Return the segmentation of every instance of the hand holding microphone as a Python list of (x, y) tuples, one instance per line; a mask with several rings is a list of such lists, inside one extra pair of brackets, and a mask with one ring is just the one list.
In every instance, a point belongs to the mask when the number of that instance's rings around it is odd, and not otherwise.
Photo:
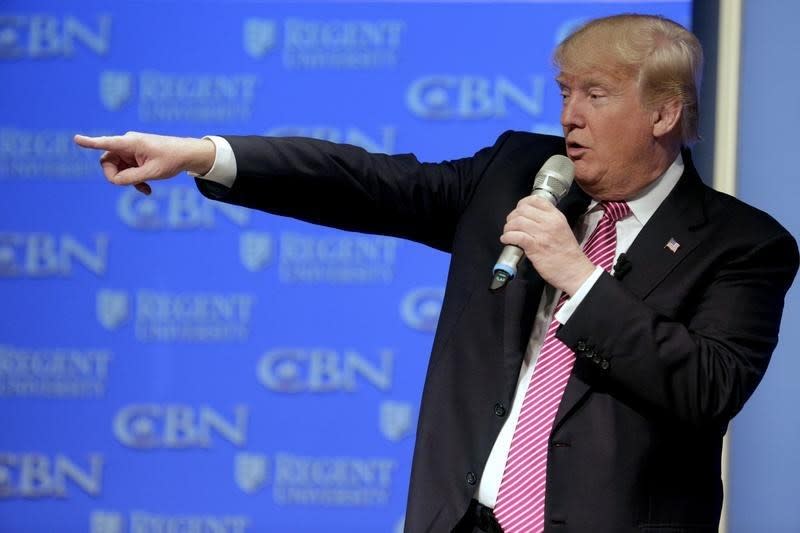
[(593, 265), (583, 253), (563, 215), (553, 207), (568, 191), (574, 178), (574, 165), (567, 157), (556, 155), (549, 158), (536, 175), (531, 196), (522, 200), (510, 214), (501, 240), (506, 244), (494, 267), (490, 290), (498, 290), (516, 276), (518, 262), (526, 255), (530, 258), (538, 272), (548, 283), (567, 292), (578, 287), (593, 269)]

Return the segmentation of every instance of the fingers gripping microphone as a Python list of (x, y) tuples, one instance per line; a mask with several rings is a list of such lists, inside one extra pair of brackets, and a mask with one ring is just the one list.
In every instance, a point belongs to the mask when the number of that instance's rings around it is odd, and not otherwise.
[[(547, 160), (536, 175), (531, 195), (545, 198), (555, 206), (571, 187), (574, 176), (574, 165), (570, 159), (561, 155), (554, 155)], [(497, 290), (503, 287), (510, 280), (516, 276), (518, 263), (524, 256), (523, 250), (516, 245), (506, 245), (493, 268), (493, 278), (490, 286), (490, 290)]]

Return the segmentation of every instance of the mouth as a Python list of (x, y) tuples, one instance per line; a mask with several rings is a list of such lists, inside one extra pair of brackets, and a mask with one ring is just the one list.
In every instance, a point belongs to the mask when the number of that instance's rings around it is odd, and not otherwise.
[(566, 141), (566, 150), (569, 157), (574, 159), (583, 155), (588, 148), (581, 144), (574, 141)]

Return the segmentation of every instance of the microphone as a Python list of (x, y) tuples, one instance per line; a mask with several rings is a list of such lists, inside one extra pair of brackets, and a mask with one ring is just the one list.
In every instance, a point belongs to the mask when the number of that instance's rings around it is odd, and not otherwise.
[[(544, 164), (536, 175), (531, 195), (545, 198), (555, 206), (570, 188), (574, 177), (574, 165), (570, 159), (562, 155), (552, 155)], [(499, 257), (493, 269), (493, 276), (490, 286), (490, 290), (495, 291), (505, 286), (507, 282), (515, 277), (517, 272), (517, 265), (524, 255), (523, 250), (516, 245), (506, 245)]]

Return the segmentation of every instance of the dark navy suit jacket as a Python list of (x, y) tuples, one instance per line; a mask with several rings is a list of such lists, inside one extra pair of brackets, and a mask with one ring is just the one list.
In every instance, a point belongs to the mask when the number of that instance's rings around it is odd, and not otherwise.
[[(576, 362), (555, 420), (548, 459), (545, 530), (549, 532), (688, 532), (717, 530), (723, 496), (720, 475), (721, 441), (728, 424), (760, 382), (776, 344), (784, 297), (798, 267), (798, 251), (794, 239), (768, 215), (702, 184), (686, 151), (684, 175), (626, 252), (632, 269), (620, 280), (604, 274), (557, 335), (576, 352)], [(421, 406), (406, 518), (406, 532), (449, 532), (466, 510), (510, 405), (544, 283), (527, 261), (504, 291), (489, 292), (490, 270), (502, 248), (499, 238), (508, 212), (531, 190), (532, 178), (550, 155), (564, 152), (563, 138), (507, 131), (493, 145), (468, 158), (436, 164), (419, 163), (414, 156), (369, 154), (359, 148), (300, 138), (228, 137), (236, 156), (238, 176), (231, 190), (198, 179), (200, 191), (212, 198), (330, 226), (412, 239), (452, 254), (444, 302), (428, 368)], [(572, 222), (585, 211), (590, 199), (576, 185), (558, 206)], [(672, 239), (680, 245), (674, 252), (664, 245)]]

